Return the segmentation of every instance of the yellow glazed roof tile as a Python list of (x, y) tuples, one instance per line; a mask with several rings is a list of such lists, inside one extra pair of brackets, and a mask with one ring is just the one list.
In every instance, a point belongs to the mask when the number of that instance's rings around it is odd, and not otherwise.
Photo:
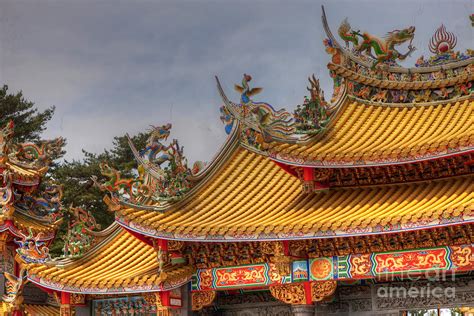
[(315, 139), (306, 144), (283, 144), (274, 142), (269, 145), (267, 150), (271, 158), (291, 164), (321, 166), (375, 165), (379, 164), (415, 161), (471, 150), (474, 142), (473, 101), (466, 101), (445, 104), (427, 105), (412, 107), (394, 107), (379, 105), (367, 105), (356, 102), (345, 103), (335, 123), (324, 136)]
[(88, 293), (122, 293), (134, 291), (155, 291), (180, 285), (188, 281), (193, 272), (191, 268), (185, 266), (169, 267), (165, 269), (167, 275), (166, 280), (159, 277), (157, 254), (155, 249), (141, 241), (122, 228), (118, 227), (115, 232), (94, 249), (90, 250), (83, 258), (62, 264), (49, 265), (32, 264), (28, 265), (28, 278), (33, 282), (49, 288), (65, 291)]
[[(196, 192), (163, 212), (126, 208), (119, 211), (116, 218), (119, 223), (149, 236), (187, 240), (254, 240), (296, 238), (313, 238), (387, 232), (472, 221), (473, 193), (472, 177), (459, 177), (428, 182), (368, 187), (344, 188), (336, 188), (309, 194), (303, 193), (300, 181), (280, 168), (271, 159), (239, 147), (219, 170)], [(440, 214), (447, 217), (442, 219)]]

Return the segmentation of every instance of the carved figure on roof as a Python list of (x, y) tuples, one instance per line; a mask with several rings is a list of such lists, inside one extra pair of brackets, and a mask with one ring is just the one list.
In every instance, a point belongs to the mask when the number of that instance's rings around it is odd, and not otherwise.
[[(218, 87), (225, 104), (221, 111), (225, 116), (227, 122), (231, 122), (231, 119), (236, 120), (244, 127), (242, 131), (245, 140), (247, 133), (247, 129), (253, 130), (250, 134), (254, 135), (257, 133), (259, 138), (263, 139), (267, 142), (274, 140), (278, 140), (285, 139), (294, 133), (294, 119), (290, 113), (283, 109), (276, 111), (270, 104), (262, 102), (255, 102), (250, 99), (250, 96), (254, 95), (262, 90), (261, 88), (249, 88), (249, 81), (252, 79), (250, 75), (244, 74), (244, 78), (242, 82), (242, 86), (235, 85), (235, 89), (241, 93), (241, 103), (237, 104), (229, 101), (223, 91), (218, 81)], [(226, 128), (229, 130), (229, 124), (226, 124)]]
[(5, 293), (2, 297), (2, 300), (7, 303), (7, 307), (9, 312), (19, 309), (21, 304), (23, 303), (23, 295), (22, 297), (24, 287), (27, 282), (26, 277), (26, 269), (21, 269), (19, 273), (19, 277), (17, 277), (11, 273), (5, 272), (4, 273), (6, 279), (5, 286)]
[(187, 160), (184, 155), (183, 148), (175, 138), (168, 146), (161, 142), (167, 139), (170, 134), (171, 124), (167, 124), (159, 127), (152, 126), (145, 148), (141, 150), (137, 150), (130, 137), (127, 135), (128, 141), (133, 154), (139, 165), (137, 166), (138, 178), (123, 179), (120, 172), (112, 168), (105, 163), (101, 165), (101, 174), (110, 179), (103, 183), (98, 183), (96, 176), (92, 178), (101, 191), (108, 191), (111, 196), (103, 199), (111, 210), (119, 210), (121, 202), (131, 203), (138, 205), (151, 199), (156, 202), (171, 201), (179, 199), (191, 188), (193, 184), (190, 176), (197, 174), (203, 169), (205, 163), (197, 162), (191, 170), (187, 164)]
[(168, 152), (171, 146), (166, 146), (161, 143), (161, 141), (167, 140), (170, 134), (170, 130), (173, 126), (169, 123), (161, 126), (151, 126), (150, 132), (147, 141), (146, 147), (139, 152), (142, 157), (146, 155), (149, 161), (155, 163), (159, 166), (166, 161), (169, 161), (171, 158)]
[(41, 240), (43, 236), (41, 232), (34, 236), (32, 231), (30, 229), (29, 236), (21, 233), (21, 240), (15, 239), (15, 243), (20, 247), (16, 251), (22, 260), (26, 263), (43, 263), (51, 259), (49, 254), (49, 250), (45, 242)]
[(96, 223), (95, 219), (91, 213), (79, 207), (73, 207), (71, 206), (68, 211), (70, 218), (68, 225), (68, 230), (64, 240), (63, 253), (63, 257), (75, 257), (80, 256), (91, 247), (94, 237), (92, 232), (100, 229), (100, 225)]
[(0, 131), (0, 164), (2, 164), (6, 161), (8, 153), (8, 145), (13, 135), (14, 128), (14, 124), (13, 121), (9, 121)]
[(260, 88), (250, 88), (249, 83), (252, 79), (251, 75), (245, 74), (243, 76), (242, 82), (242, 86), (235, 84), (234, 87), (237, 92), (241, 93), (241, 102), (244, 104), (251, 102), (250, 97), (259, 93), (264, 89)]
[[(383, 39), (366, 32), (362, 33), (359, 30), (353, 31), (346, 17), (339, 27), (338, 32), (339, 36), (345, 41), (347, 46), (349, 46), (349, 42), (352, 42), (355, 52), (360, 53), (365, 52), (366, 55), (376, 60), (373, 67), (382, 62), (393, 62), (406, 59), (416, 48), (411, 45), (414, 37), (415, 27), (413, 26), (400, 30), (395, 30), (388, 33)], [(410, 40), (408, 47), (408, 52), (404, 54), (400, 53), (395, 47), (404, 43)]]
[(329, 121), (330, 112), (328, 109), (327, 103), (324, 98), (324, 92), (321, 90), (319, 80), (315, 78), (314, 73), (313, 76), (308, 78), (310, 85), (307, 89), (311, 95), (310, 99), (306, 98), (302, 106), (298, 105), (294, 114), (297, 130), (299, 133), (314, 134), (321, 132), (325, 128)]
[(4, 207), (12, 203), (13, 201), (12, 177), (12, 174), (10, 170), (6, 169), (2, 172), (1, 176), (0, 185), (0, 207)]
[(17, 144), (11, 148), (11, 152), (9, 154), (9, 158), (13, 161), (25, 166), (38, 168), (45, 167), (49, 166), (53, 158), (58, 156), (61, 152), (63, 147), (65, 144), (65, 140), (61, 137), (52, 140), (48, 140), (37, 143), (31, 143)]
[(224, 106), (223, 105), (220, 109), (221, 114), (220, 118), (223, 123), (224, 123), (225, 127), (225, 131), (228, 136), (231, 132), (233, 128), (234, 124), (234, 119), (228, 109)]
[(332, 40), (328, 38), (327, 38), (323, 40), (323, 43), (326, 48), (326, 52), (332, 56), (331, 62), (335, 64), (341, 64), (342, 62), (342, 55), (340, 49), (337, 48), (334, 44)]
[(62, 205), (61, 201), (63, 196), (63, 189), (61, 185), (51, 184), (47, 184), (44, 189), (37, 192), (28, 192), (22, 193), (21, 199), (16, 202), (16, 206), (22, 211), (27, 214), (36, 217), (40, 217), (44, 219), (48, 219), (50, 222), (54, 222), (62, 216)]
[(345, 41), (346, 46), (349, 50), (349, 43), (352, 42), (353, 47), (358, 47), (359, 43), (358, 35), (359, 36), (360, 35), (360, 31), (353, 31), (348, 21), (348, 20), (347, 16), (341, 23), (338, 29), (338, 33), (340, 37)]
[(92, 176), (92, 180), (98, 188), (102, 191), (107, 191), (113, 195), (120, 194), (118, 195), (123, 195), (132, 200), (133, 200), (135, 195), (134, 188), (139, 185), (143, 181), (140, 179), (128, 179), (122, 178), (120, 171), (113, 168), (106, 162), (101, 162), (99, 166), (102, 175), (109, 179), (103, 183), (99, 182), (96, 176)]
[(259, 102), (253, 102), (250, 97), (261, 92), (263, 88), (250, 88), (249, 83), (252, 79), (251, 75), (244, 74), (242, 82), (242, 86), (235, 84), (235, 90), (241, 93), (241, 100), (242, 114), (244, 117), (248, 117), (259, 125), (264, 135), (266, 135), (265, 130), (269, 131), (271, 130), (277, 132), (286, 132), (288, 129), (288, 124), (291, 119), (291, 114), (290, 114), (284, 110), (276, 111), (270, 104)]

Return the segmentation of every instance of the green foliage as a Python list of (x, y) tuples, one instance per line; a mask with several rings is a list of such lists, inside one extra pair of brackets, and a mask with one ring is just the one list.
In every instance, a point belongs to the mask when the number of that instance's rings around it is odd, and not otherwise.
[[(94, 186), (91, 177), (96, 175), (100, 181), (106, 179), (100, 175), (99, 163), (107, 161), (110, 166), (122, 171), (123, 177), (133, 177), (136, 173), (136, 163), (125, 136), (114, 137), (112, 149), (99, 154), (95, 154), (84, 151), (85, 159), (79, 160), (57, 162), (64, 153), (53, 159), (57, 159), (52, 165), (43, 183), (49, 180), (62, 185), (64, 192), (63, 205), (66, 210), (71, 206), (80, 207), (91, 212), (103, 230), (114, 221), (114, 214), (108, 211), (106, 205), (102, 200), (105, 193)], [(39, 111), (33, 102), (26, 100), (21, 91), (15, 94), (9, 93), (8, 86), (4, 85), (0, 90), (0, 127), (4, 126), (12, 119), (15, 125), (14, 142), (35, 142), (40, 141), (40, 136), (46, 128), (46, 124), (53, 116), (55, 108), (51, 107), (43, 111)], [(62, 255), (63, 237), (67, 231), (68, 213), (66, 212), (64, 221), (58, 231), (56, 239), (50, 250), (52, 255)], [(138, 148), (144, 148), (146, 143), (147, 135), (142, 133), (132, 138)]]
[[(91, 212), (102, 229), (110, 225), (114, 220), (114, 214), (109, 211), (102, 200), (105, 193), (101, 191), (93, 185), (92, 176), (97, 176), (99, 181), (103, 181), (107, 179), (101, 175), (99, 166), (101, 162), (106, 162), (111, 166), (121, 171), (124, 178), (129, 177), (134, 177), (136, 174), (136, 163), (125, 136), (114, 138), (112, 149), (103, 151), (103, 153), (95, 154), (84, 151), (85, 158), (81, 160), (66, 161), (55, 167), (51, 174), (54, 181), (63, 185), (64, 192), (63, 205), (67, 208), (71, 206), (80, 207), (87, 211)], [(56, 255), (60, 255), (64, 244), (63, 237), (67, 229), (67, 220), (65, 220), (59, 231), (56, 239), (50, 250), (51, 254)], [(145, 147), (147, 136), (146, 134), (141, 133), (131, 138), (135, 145), (139, 148)]]
[(8, 121), (13, 120), (15, 128), (14, 140), (19, 142), (36, 141), (40, 140), (40, 134), (46, 129), (46, 124), (53, 116), (55, 108), (51, 107), (41, 112), (34, 105), (34, 103), (25, 99), (21, 91), (15, 94), (8, 93), (8, 86), (4, 85), (0, 90), (0, 126), (2, 127), (6, 125)]

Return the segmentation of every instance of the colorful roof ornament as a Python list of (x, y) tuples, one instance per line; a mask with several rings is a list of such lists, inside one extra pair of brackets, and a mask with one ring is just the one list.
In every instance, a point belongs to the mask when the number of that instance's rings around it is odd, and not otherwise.
[[(365, 52), (365, 56), (373, 60), (374, 59), (373, 68), (380, 63), (387, 63), (395, 65), (397, 60), (405, 60), (416, 48), (412, 44), (413, 38), (414, 40), (415, 27), (411, 26), (401, 30), (395, 30), (388, 32), (384, 38), (380, 38), (367, 32), (362, 33), (358, 30), (353, 30), (346, 17), (340, 25), (338, 29), (339, 36), (343, 39), (346, 44), (346, 48), (349, 49), (349, 43), (352, 43), (353, 52), (359, 55)], [(400, 53), (395, 47), (407, 42), (409, 40), (408, 52), (404, 53)]]
[(334, 111), (334, 107), (325, 101), (323, 92), (320, 88), (319, 81), (314, 75), (309, 78), (310, 87), (306, 87), (311, 94), (311, 98), (306, 98), (303, 104), (298, 106), (295, 112), (292, 114), (284, 109), (276, 110), (270, 104), (263, 102), (255, 102), (250, 97), (262, 91), (262, 88), (250, 88), (249, 83), (252, 78), (249, 74), (244, 74), (242, 82), (242, 86), (238, 85), (234, 86), (236, 91), (241, 93), (241, 103), (234, 103), (227, 98), (217, 77), (216, 76), (218, 90), (223, 100), (224, 104), (220, 109), (221, 115), (221, 119), (225, 126), (226, 133), (229, 134), (235, 128), (235, 122), (239, 122), (242, 143), (251, 147), (259, 151), (265, 151), (267, 143), (274, 142), (298, 142), (311, 135), (318, 134), (324, 131)]
[(138, 163), (138, 176), (134, 178), (122, 178), (121, 172), (104, 163), (100, 165), (101, 174), (109, 179), (100, 184), (95, 176), (93, 180), (101, 190), (109, 192), (110, 196), (104, 199), (111, 210), (116, 210), (123, 204), (139, 207), (153, 208), (152, 204), (158, 205), (178, 201), (194, 186), (193, 177), (201, 172), (205, 167), (205, 163), (199, 161), (194, 163), (192, 168), (188, 167), (187, 159), (184, 155), (183, 146), (175, 139), (168, 145), (163, 143), (170, 136), (171, 123), (160, 126), (151, 126), (145, 148), (138, 150), (128, 135), (128, 140), (133, 154)]
[(19, 273), (18, 277), (8, 272), (4, 272), (6, 280), (5, 285), (5, 293), (2, 297), (2, 299), (6, 304), (7, 311), (11, 311), (15, 310), (19, 308), (23, 301), (23, 297), (22, 295), (24, 286), (28, 281), (26, 278), (26, 270), (22, 269)]
[(431, 38), (428, 45), (429, 51), (435, 55), (432, 56), (426, 61), (422, 55), (416, 62), (416, 67), (427, 67), (449, 63), (454, 62), (462, 61), (470, 58), (474, 56), (474, 51), (469, 49), (464, 53), (457, 51), (453, 51), (457, 43), (457, 38), (454, 33), (447, 31), (443, 23), (435, 32)]
[(453, 50), (457, 43), (457, 37), (451, 32), (446, 31), (446, 27), (442, 23), (441, 26), (437, 29), (435, 33), (432, 37), (429, 44), (429, 50), (434, 54), (442, 54)]
[(305, 97), (303, 105), (298, 105), (294, 113), (296, 129), (296, 133), (307, 134), (317, 134), (324, 131), (330, 121), (330, 116), (331, 112), (324, 98), (324, 93), (320, 88), (319, 79), (316, 79), (313, 73), (312, 77), (308, 78), (311, 86), (306, 88), (311, 93), (311, 98)]
[(86, 211), (82, 208), (78, 207), (70, 207), (68, 211), (70, 218), (68, 224), (68, 230), (66, 236), (64, 237), (63, 256), (69, 258), (82, 256), (93, 244), (95, 237), (94, 232), (100, 229), (100, 225), (96, 223), (95, 219), (90, 212)]
[(36, 236), (33, 236), (33, 233), (30, 229), (29, 235), (22, 234), (21, 240), (15, 239), (15, 243), (19, 246), (16, 250), (21, 260), (25, 263), (43, 263), (51, 259), (48, 248), (46, 244), (42, 239), (42, 233), (40, 233)]
[[(14, 133), (14, 123), (10, 120), (0, 131), (0, 223), (4, 224), (11, 220), (16, 222), (17, 218), (15, 212), (21, 213), (21, 216), (36, 220), (42, 225), (41, 229), (33, 228), (35, 232), (51, 230), (59, 224), (62, 216), (61, 202), (62, 194), (62, 186), (42, 180), (53, 159), (61, 153), (64, 142), (63, 138), (33, 143), (16, 143), (12, 141)], [(14, 235), (22, 237), (17, 228), (24, 230), (22, 234), (27, 235), (27, 227), (18, 227), (10, 231), (15, 231)], [(47, 240), (53, 238), (44, 234), (41, 238)], [(39, 186), (42, 181), (43, 185)]]

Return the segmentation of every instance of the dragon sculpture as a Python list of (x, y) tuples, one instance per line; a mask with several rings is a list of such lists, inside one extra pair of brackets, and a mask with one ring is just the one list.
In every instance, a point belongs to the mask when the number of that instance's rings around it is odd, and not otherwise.
[(43, 263), (50, 260), (49, 250), (45, 242), (41, 240), (43, 236), (41, 232), (36, 236), (34, 236), (30, 228), (29, 236), (21, 233), (21, 240), (15, 239), (15, 243), (19, 246), (16, 251), (19, 256), (23, 262), (28, 263)]
[(60, 219), (62, 215), (62, 205), (61, 201), (63, 196), (63, 189), (61, 185), (53, 184), (50, 183), (46, 185), (44, 189), (36, 192), (26, 192), (21, 194), (23, 195), (17, 200), (16, 207), (23, 212), (34, 217), (40, 217), (47, 220), (52, 223)]
[(145, 147), (141, 150), (137, 150), (130, 137), (127, 135), (129, 144), (133, 154), (138, 163), (137, 171), (139, 177), (126, 179), (122, 177), (121, 172), (111, 167), (106, 163), (100, 164), (100, 171), (102, 175), (109, 179), (104, 182), (99, 184), (97, 177), (91, 178), (100, 190), (109, 192), (110, 196), (104, 198), (104, 201), (109, 205), (109, 209), (115, 211), (120, 209), (120, 201), (139, 205), (145, 201), (151, 199), (159, 203), (166, 201), (173, 201), (181, 198), (193, 185), (191, 176), (198, 174), (206, 165), (202, 162), (196, 162), (191, 169), (188, 167), (183, 148), (175, 138), (168, 146), (162, 142), (169, 137), (172, 124), (167, 124), (160, 126), (151, 126)]
[(9, 159), (17, 164), (31, 168), (43, 168), (48, 167), (53, 159), (61, 154), (62, 149), (65, 144), (64, 138), (60, 137), (55, 139), (42, 141), (38, 143), (31, 143), (17, 144), (13, 146), (11, 151), (9, 154)]
[(68, 212), (69, 218), (67, 235), (64, 238), (63, 257), (76, 257), (80, 256), (91, 247), (94, 240), (94, 236), (93, 232), (100, 229), (100, 225), (96, 223), (95, 219), (90, 212), (86, 211), (82, 208), (78, 207), (70, 207)]
[(142, 183), (142, 181), (140, 178), (136, 179), (122, 178), (121, 172), (112, 167), (106, 162), (102, 162), (99, 164), (100, 174), (109, 179), (102, 183), (99, 182), (97, 177), (93, 175), (92, 180), (97, 187), (102, 191), (107, 191), (113, 196), (117, 195), (117, 194), (122, 196), (127, 197), (127, 199), (133, 200), (136, 194), (135, 190), (138, 185)]
[[(347, 18), (339, 25), (338, 34), (345, 42), (348, 49), (351, 42), (355, 51), (355, 52), (360, 54), (364, 52), (368, 56), (375, 59), (374, 68), (378, 63), (393, 62), (406, 59), (416, 48), (412, 44), (416, 27), (412, 26), (401, 30), (395, 30), (388, 33), (383, 39), (366, 32), (362, 33), (358, 30), (356, 31), (351, 28)], [(408, 52), (404, 54), (400, 53), (395, 47), (404, 43), (409, 41)]]

